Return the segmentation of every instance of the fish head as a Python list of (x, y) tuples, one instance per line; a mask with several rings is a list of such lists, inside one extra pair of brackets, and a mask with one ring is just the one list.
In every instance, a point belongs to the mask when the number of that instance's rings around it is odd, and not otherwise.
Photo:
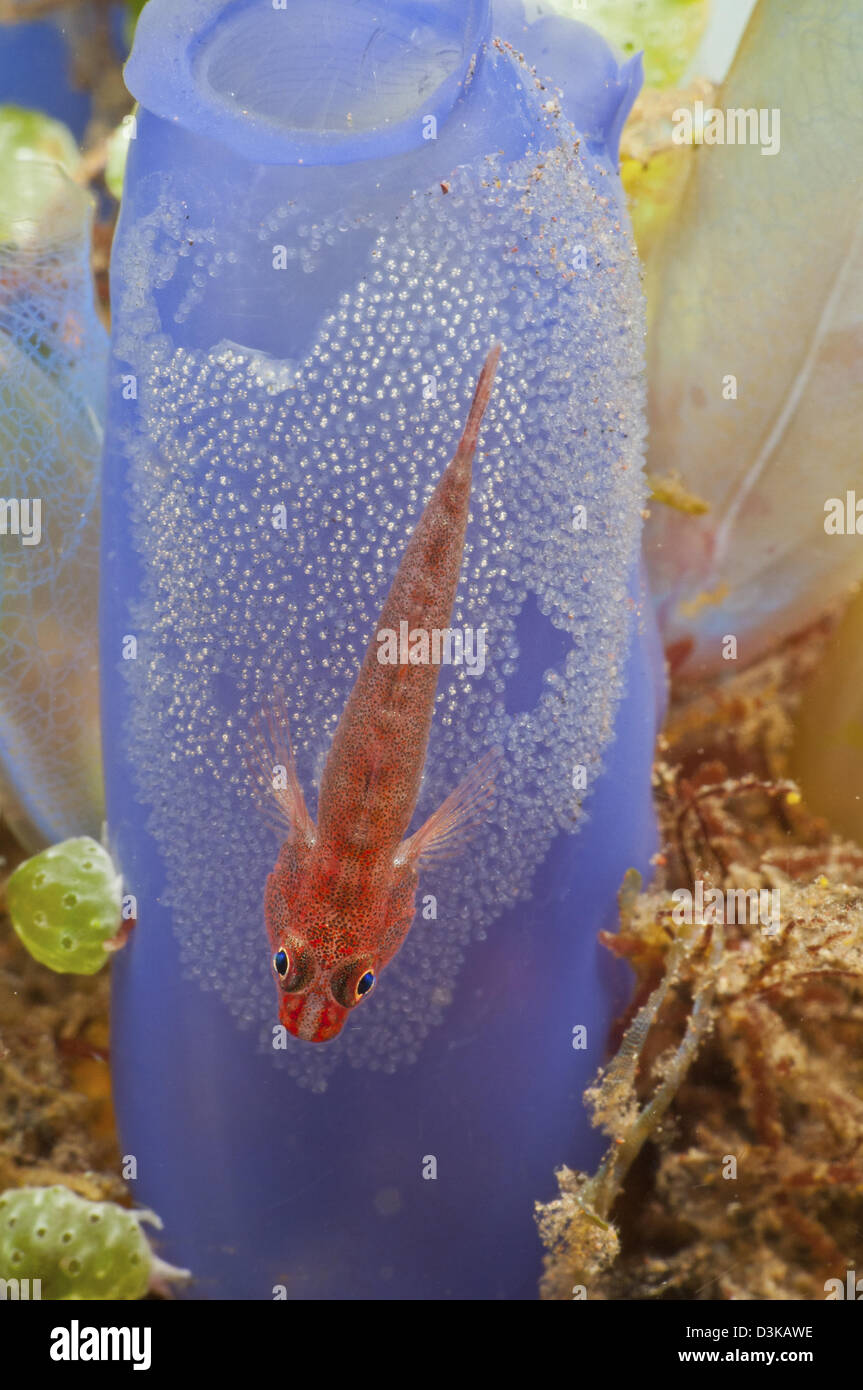
[(311, 863), (305, 864), (303, 854), (290, 846), (283, 846), (275, 871), (269, 877), (265, 900), (265, 917), (272, 949), (271, 966), (279, 992), (279, 1019), (290, 1034), (305, 1041), (326, 1042), (337, 1036), (351, 1011), (361, 1003), (374, 987), (379, 968), (378, 952), (374, 949), (376, 910), (374, 901), (364, 900), (358, 921), (351, 920), (337, 909)]
[(278, 868), (267, 883), (266, 918), (272, 947), (271, 966), (279, 992), (279, 1019), (288, 1032), (303, 1041), (326, 1042), (337, 1036), (350, 1014), (371, 994), (381, 971), (402, 944), (413, 918), (416, 874), (412, 867), (393, 868), (366, 894), (358, 895), (358, 905), (352, 913), (336, 907), (314, 875), (290, 874), (288, 880)]
[[(279, 1018), (289, 1033), (302, 1040), (316, 1043), (330, 1041), (340, 1032), (349, 1015), (373, 989), (377, 976), (377, 961), (367, 954), (346, 958), (329, 969), (316, 965), (314, 974), (306, 982), (302, 975), (303, 950), (299, 942), (286, 942), (273, 954), (273, 969), (280, 992)], [(290, 951), (299, 948), (298, 954), (292, 956)]]

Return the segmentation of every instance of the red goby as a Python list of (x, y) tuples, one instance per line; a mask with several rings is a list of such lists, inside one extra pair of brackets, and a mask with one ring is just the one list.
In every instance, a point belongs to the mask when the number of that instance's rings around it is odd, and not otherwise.
[(490, 351), (482, 370), (461, 441), (410, 537), (337, 728), (322, 775), (316, 825), (309, 814), (298, 779), (283, 710), (269, 712), (265, 729), (257, 722), (257, 763), (288, 832), (265, 891), (265, 916), (280, 999), (279, 1019), (292, 1035), (315, 1043), (333, 1038), (405, 940), (413, 921), (419, 868), (434, 857), (453, 852), (484, 817), (500, 752), (491, 749), (416, 833), (405, 838), (418, 799), (432, 722), (440, 664), (381, 661), (381, 632), (427, 633), (448, 630), (459, 578), (471, 493), (473, 459), (501, 350), (499, 344)]

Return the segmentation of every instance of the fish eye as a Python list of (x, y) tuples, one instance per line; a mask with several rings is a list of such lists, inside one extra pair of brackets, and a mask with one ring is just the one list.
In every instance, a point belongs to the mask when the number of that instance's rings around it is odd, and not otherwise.
[(275, 951), (272, 957), (272, 966), (281, 990), (287, 993), (298, 993), (304, 991), (312, 982), (317, 972), (317, 968), (314, 955), (309, 946), (301, 940), (289, 939)]
[(336, 967), (330, 979), (330, 989), (334, 999), (343, 1007), (349, 1009), (360, 1003), (364, 996), (368, 994), (374, 985), (376, 976), (368, 957), (357, 960), (350, 960)]

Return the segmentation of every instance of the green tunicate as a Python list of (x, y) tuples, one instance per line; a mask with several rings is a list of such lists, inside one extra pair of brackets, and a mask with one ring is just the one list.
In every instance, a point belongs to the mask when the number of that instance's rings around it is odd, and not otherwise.
[(55, 845), (20, 864), (7, 883), (7, 906), (15, 932), (37, 961), (60, 973), (93, 974), (103, 967), (108, 957), (104, 943), (115, 936), (121, 924), (122, 887), (120, 878), (105, 848), (89, 837), (77, 837)]
[(172, 1270), (154, 1255), (140, 1225), (145, 1220), (161, 1225), (154, 1213), (128, 1210), (113, 1203), (89, 1201), (60, 1185), (48, 1187), (25, 1187), (0, 1193), (0, 1280), (40, 1280), (42, 1300), (134, 1300), (143, 1297), (154, 1278), (188, 1277), (185, 1271)]
[(0, 228), (4, 241), (9, 236), (8, 227), (14, 223), (19, 235), (22, 227), (38, 225), (43, 217), (54, 214), (58, 199), (58, 189), (65, 186), (65, 179), (73, 172), (79, 161), (79, 151), (73, 135), (65, 125), (39, 112), (11, 105), (0, 105)]
[(46, 159), (60, 164), (68, 173), (72, 173), (78, 164), (79, 156), (78, 146), (72, 133), (65, 124), (46, 115), (42, 112), (11, 105), (0, 105), (0, 162), (11, 158), (19, 160)]

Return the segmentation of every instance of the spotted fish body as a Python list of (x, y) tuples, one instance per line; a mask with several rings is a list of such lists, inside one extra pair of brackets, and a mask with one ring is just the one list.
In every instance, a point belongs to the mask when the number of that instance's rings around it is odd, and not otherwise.
[(413, 922), (419, 868), (434, 856), (450, 854), (483, 817), (499, 752), (489, 752), (421, 828), (405, 839), (419, 796), (431, 727), (440, 665), (380, 662), (378, 632), (430, 632), (449, 628), (458, 583), (471, 495), (473, 457), (501, 351), (499, 344), (490, 351), (482, 370), (461, 441), (410, 537), (333, 739), (321, 780), (316, 826), (308, 811), (296, 772), (283, 711), (268, 715), (268, 735), (259, 725), (259, 766), (284, 769), (276, 795), (279, 817), (289, 830), (266, 886), (265, 917), (273, 953), (273, 967), (280, 993), (280, 1020), (293, 1036), (322, 1043), (334, 1037), (403, 943)]

